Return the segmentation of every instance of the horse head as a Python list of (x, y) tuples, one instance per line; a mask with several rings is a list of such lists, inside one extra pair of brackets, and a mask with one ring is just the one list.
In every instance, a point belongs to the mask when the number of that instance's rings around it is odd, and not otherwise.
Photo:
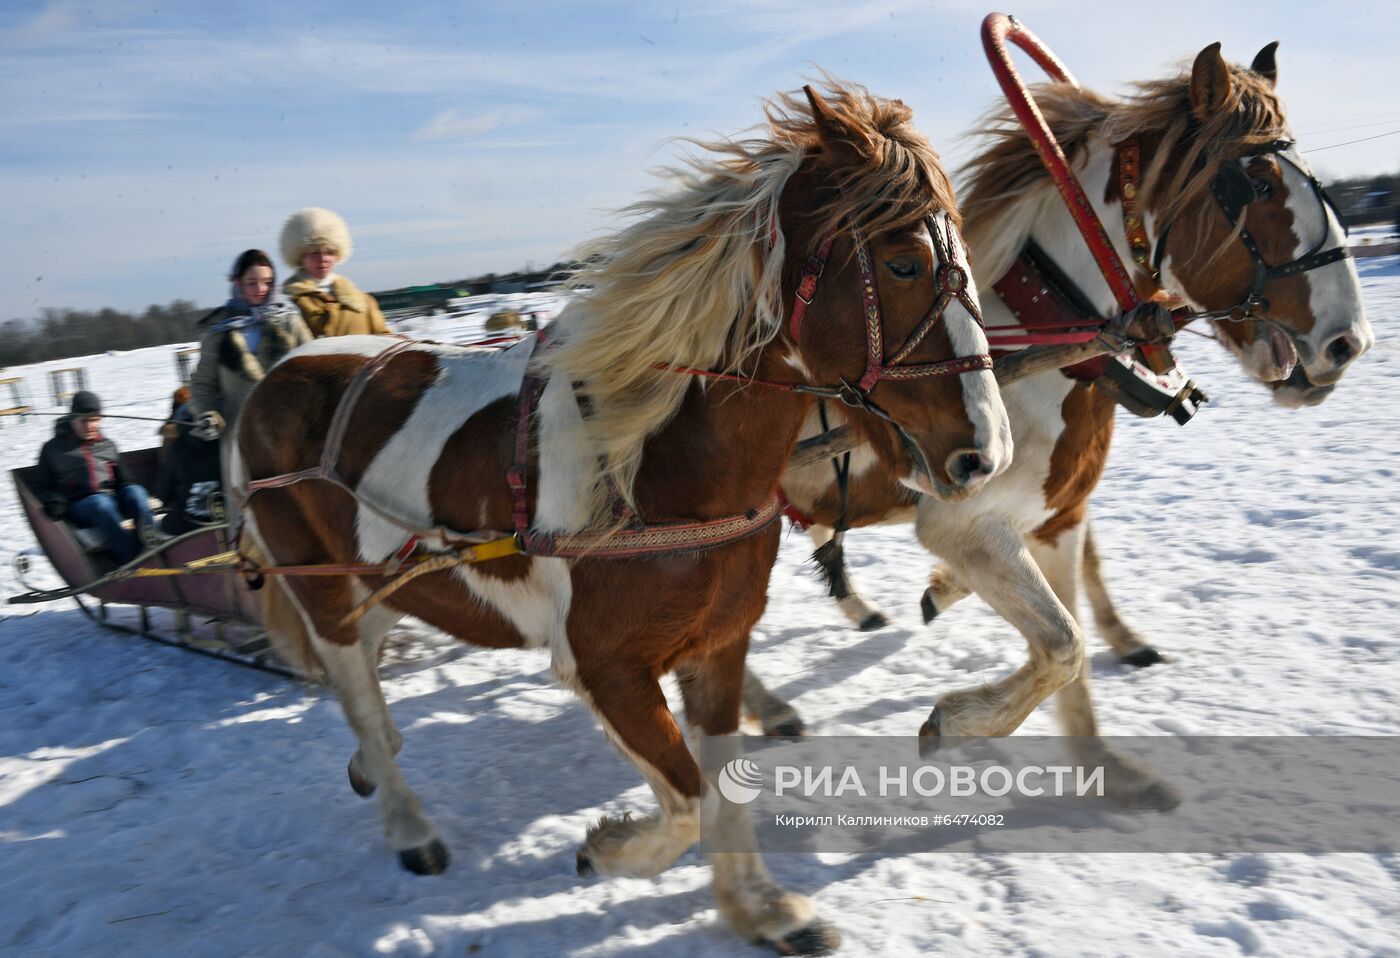
[(1218, 42), (1200, 51), (1180, 95), (1185, 133), (1172, 157), (1184, 167), (1174, 179), (1183, 189), (1166, 211), (1167, 235), (1159, 239), (1156, 259), (1194, 305), (1208, 312), (1220, 338), (1252, 377), (1270, 386), (1278, 403), (1291, 407), (1322, 401), (1354, 360), (1374, 344), (1374, 337), (1365, 313), (1358, 275), (1347, 249), (1345, 233), (1332, 202), (1297, 149), (1276, 90), (1275, 42), (1263, 47), (1248, 70), (1225, 63)]
[(794, 96), (781, 99), (769, 118), (778, 136), (800, 143), (804, 157), (783, 190), (777, 209), (786, 252), (782, 270), (783, 301), (793, 304), (775, 348), (782, 349), (782, 361), (814, 386), (840, 384), (832, 396), (859, 410), (849, 417), (893, 474), (908, 487), (949, 500), (967, 495), (1010, 463), (1012, 447), (1009, 424), (987, 357), (988, 348), (951, 186), (935, 151), (910, 124), (912, 113), (901, 101), (877, 99), (862, 90), (832, 87), (825, 97), (807, 86), (805, 105)]

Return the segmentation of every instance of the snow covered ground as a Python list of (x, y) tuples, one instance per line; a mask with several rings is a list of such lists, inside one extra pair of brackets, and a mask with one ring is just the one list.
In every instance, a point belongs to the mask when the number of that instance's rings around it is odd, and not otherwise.
[[(385, 685), (406, 742), (401, 764), (453, 850), (453, 867), (438, 879), (405, 874), (384, 842), (373, 804), (355, 798), (344, 776), (353, 741), (332, 699), (276, 678), (95, 628), (63, 602), (42, 608), (6, 607), (0, 617), (0, 955), (266, 956), (757, 956), (716, 916), (706, 866), (693, 850), (658, 880), (577, 879), (573, 851), (599, 812), (650, 808), (651, 795), (576, 700), (551, 683), (543, 653), (452, 650), (422, 626), (420, 638), (449, 652)], [(1138, 673), (1120, 668), (1095, 640), (1095, 695), (1105, 731), (1114, 734), (1400, 734), (1400, 402), (1400, 257), (1360, 261), (1378, 344), (1322, 407), (1281, 410), (1215, 344), (1186, 335), (1178, 354), (1214, 400), (1189, 426), (1125, 417), (1093, 513), (1110, 583), (1125, 615), (1173, 660)], [(937, 855), (887, 859), (846, 855), (773, 855), (769, 867), (844, 931), (847, 955), (1400, 955), (1400, 858), (1386, 855)], [(1025, 654), (1020, 638), (974, 599), (924, 628), (916, 605), (930, 564), (907, 528), (853, 534), (847, 550), (866, 594), (894, 617), (889, 629), (853, 634), (805, 568), (806, 540), (786, 539), (750, 661), (777, 692), (791, 698), (818, 734), (913, 734), (937, 693), (1009, 671)], [(176, 378), (171, 346), (46, 365), (83, 365), (112, 412), (163, 416)], [(0, 446), (10, 467), (32, 461), (53, 420), (0, 425)], [(8, 482), (0, 488), (0, 555), (33, 543)], [(414, 334), (446, 340), (469, 337), (482, 315), (457, 321), (414, 322)], [(151, 443), (154, 424), (109, 420), (109, 432), (126, 449)], [(1054, 733), (1053, 715), (1043, 708), (1023, 726), (1026, 733)], [(45, 365), (16, 369), (42, 401)], [(0, 594), (19, 589), (5, 567)]]

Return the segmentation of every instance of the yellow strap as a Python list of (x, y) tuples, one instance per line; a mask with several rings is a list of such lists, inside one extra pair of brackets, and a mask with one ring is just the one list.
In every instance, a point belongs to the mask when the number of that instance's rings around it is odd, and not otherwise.
[(471, 564), (523, 553), (517, 536), (512, 536), (464, 548), (453, 554), (441, 554), (422, 557), (422, 561), (396, 577), (361, 602), (342, 619), (341, 626), (349, 626), (358, 622), (366, 613), (413, 579), (428, 573), (446, 570), (462, 564)]
[[(523, 553), (517, 538), (510, 536), (464, 548), (455, 554), (443, 555), (427, 554), (415, 557), (411, 570), (414, 576), (459, 564), (472, 564)], [(138, 578), (172, 576), (218, 571), (237, 571), (242, 568), (239, 554), (235, 551), (227, 551), (191, 561), (175, 567), (140, 567), (122, 574), (121, 578)], [(423, 569), (424, 565), (431, 565), (432, 569)]]
[(523, 554), (517, 536), (510, 536), (468, 548), (462, 552), (463, 560), (469, 563), (479, 562), (514, 555)]
[(123, 577), (135, 578), (184, 575), (196, 571), (209, 571), (220, 566), (227, 566), (230, 570), (239, 568), (239, 554), (235, 551), (227, 551), (191, 561), (175, 567), (140, 567), (124, 574)]

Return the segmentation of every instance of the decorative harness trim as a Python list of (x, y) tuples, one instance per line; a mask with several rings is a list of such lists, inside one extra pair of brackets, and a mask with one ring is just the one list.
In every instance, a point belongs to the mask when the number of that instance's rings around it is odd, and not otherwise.
[[(1016, 71), (1007, 48), (1008, 39), (1030, 55), (1052, 79), (1078, 88), (1078, 82), (1042, 42), (1013, 17), (993, 12), (982, 23), (982, 45), (998, 83), (1065, 204), (1124, 316), (1138, 309), (1164, 309), (1152, 300), (1143, 301), (1096, 213), (1070, 167), (1067, 158), (1044, 117)], [(1102, 376), (1095, 380), (1121, 404), (1140, 415), (1154, 415), (1167, 410), (1180, 425), (1187, 422), (1206, 398), (1178, 368), (1166, 344), (1138, 343), (1129, 355), (1106, 359)], [(1141, 217), (1134, 205), (1134, 219), (1140, 224)], [(1136, 157), (1130, 157), (1129, 165), (1136, 169)], [(1130, 191), (1137, 200), (1136, 184)]]
[[(1130, 254), (1133, 260), (1145, 270), (1149, 269), (1148, 261), (1151, 250), (1151, 244), (1146, 232), (1144, 220), (1139, 207), (1140, 165), (1141, 144), (1138, 137), (1130, 137), (1121, 143), (1118, 151), (1119, 185), (1120, 200), (1124, 213), (1124, 226)], [(1154, 282), (1158, 279), (1155, 268), (1152, 272)]]

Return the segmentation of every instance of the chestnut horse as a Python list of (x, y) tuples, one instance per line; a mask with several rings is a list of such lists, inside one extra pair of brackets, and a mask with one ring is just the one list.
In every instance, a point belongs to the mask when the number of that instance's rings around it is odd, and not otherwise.
[[(1037, 86), (1035, 95), (1144, 298), (1169, 294), (1208, 316), (1250, 376), (1270, 384), (1282, 405), (1317, 402), (1373, 342), (1355, 269), (1338, 218), (1294, 146), (1276, 89), (1275, 43), (1264, 48), (1248, 69), (1226, 65), (1215, 43), (1198, 54), (1190, 73), (1140, 85), (1135, 96), (1116, 102), (1065, 84)], [(1096, 388), (1058, 373), (1044, 373), (1004, 387), (1016, 449), (1014, 464), (971, 504), (937, 503), (892, 482), (868, 450), (853, 453), (845, 520), (852, 526), (915, 520), (919, 541), (942, 558), (923, 601), (926, 622), (973, 591), (1021, 632), (1032, 650), (1029, 664), (997, 683), (941, 696), (924, 731), (958, 735), (1004, 735), (1014, 730), (1037, 704), (1057, 689), (1061, 723), (1069, 736), (1096, 735), (1076, 609), (1082, 576), (1108, 640), (1127, 661), (1146, 665), (1157, 657), (1111, 610), (1088, 532), (1085, 508), (1104, 467), (1113, 430), (1115, 402)], [(1017, 323), (994, 285), (1030, 241), (1035, 242), (1104, 316), (1114, 314), (1113, 298), (1021, 126), (1006, 112), (992, 121), (990, 146), (971, 161), (964, 206), (989, 328)], [(831, 466), (823, 463), (785, 474), (782, 488), (795, 505), (822, 525), (813, 529), (818, 545), (830, 539), (840, 504)], [(1147, 245), (1134, 260), (1125, 227), (1119, 162), (1124, 142), (1136, 143), (1144, 177), (1133, 191), (1142, 207)], [(746, 681), (746, 703), (771, 731), (796, 729), (796, 714), (751, 676)], [(841, 604), (855, 623), (877, 627), (883, 620), (852, 591)], [(838, 568), (835, 592), (849, 582)], [(812, 415), (805, 434), (822, 428)]]
[[(829, 949), (838, 938), (806, 898), (778, 887), (754, 848), (748, 822), (705, 781), (725, 756), (693, 757), (658, 683), (667, 672), (678, 673), (688, 724), (708, 737), (737, 733), (747, 636), (763, 611), (780, 528), (755, 517), (774, 513), (779, 479), (813, 400), (804, 390), (838, 394), (871, 410), (855, 417), (887, 475), (933, 496), (963, 497), (1010, 462), (1009, 426), (992, 374), (948, 178), (903, 104), (840, 86), (772, 100), (764, 135), (712, 145), (673, 193), (633, 206), (637, 220), (588, 251), (571, 300), (540, 344), (536, 336), (500, 353), (423, 343), (402, 346), (385, 362), (385, 338), (351, 337), (315, 341), (292, 354), (260, 383), (245, 407), (239, 432), (247, 533), (268, 560), (280, 564), (382, 562), (418, 532), (429, 549), (463, 542), (453, 530), (518, 530), (527, 552), (410, 580), (351, 625), (352, 611), (385, 577), (287, 577), (265, 590), (266, 619), (290, 654), (314, 654), (336, 687), (359, 746), (350, 761), (350, 782), (362, 796), (377, 790), (385, 835), (407, 869), (434, 874), (447, 865), (446, 847), (395, 763), (402, 741), (382, 697), (375, 666), (383, 635), (403, 615), (412, 615), (470, 644), (549, 649), (554, 675), (577, 693), (657, 795), (658, 815), (602, 819), (588, 831), (578, 859), (580, 873), (656, 876), (705, 833), (725, 852), (711, 854), (718, 906), (738, 932), (790, 952)], [(720, 544), (698, 540), (638, 559), (608, 553), (642, 518), (661, 533), (733, 517), (749, 533)], [(326, 468), (327, 431), (345, 438)]]

